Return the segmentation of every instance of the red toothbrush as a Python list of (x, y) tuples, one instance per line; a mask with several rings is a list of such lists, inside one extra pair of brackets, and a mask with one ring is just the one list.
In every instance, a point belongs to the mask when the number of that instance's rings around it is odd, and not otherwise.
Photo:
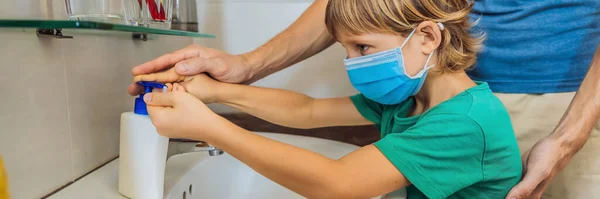
[[(155, 20), (166, 20), (166, 16), (165, 12), (164, 7), (161, 0), (159, 6), (160, 6), (159, 8), (154, 0), (146, 0), (146, 2), (148, 5), (148, 9), (150, 13), (152, 18)], [(142, 0), (138, 0), (138, 3), (140, 4), (140, 8), (142, 5)]]

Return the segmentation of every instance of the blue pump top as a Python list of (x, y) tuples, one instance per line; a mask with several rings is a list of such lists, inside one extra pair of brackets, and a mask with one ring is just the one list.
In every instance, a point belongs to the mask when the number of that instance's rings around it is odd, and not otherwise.
[(135, 99), (134, 112), (135, 114), (142, 115), (148, 115), (147, 108), (147, 106), (143, 99), (145, 94), (148, 93), (153, 92), (151, 91), (155, 88), (167, 89), (165, 85), (157, 82), (151, 82), (141, 81), (136, 83), (144, 87), (144, 91), (143, 93), (139, 95), (139, 97)]

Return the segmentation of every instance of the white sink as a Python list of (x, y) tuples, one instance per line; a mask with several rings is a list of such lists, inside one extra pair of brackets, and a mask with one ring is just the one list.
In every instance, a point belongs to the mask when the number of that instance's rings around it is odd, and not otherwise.
[[(269, 180), (226, 153), (220, 156), (210, 157), (204, 152), (198, 152), (172, 156), (167, 163), (165, 182), (165, 198), (170, 199), (238, 199), (246, 198), (275, 199), (299, 199), (303, 197)], [(334, 141), (309, 137), (279, 134), (269, 133), (259, 133), (266, 137), (320, 153), (328, 157), (337, 159), (359, 148), (353, 145)], [(406, 194), (404, 188), (388, 196), (376, 198), (393, 198), (404, 199)]]

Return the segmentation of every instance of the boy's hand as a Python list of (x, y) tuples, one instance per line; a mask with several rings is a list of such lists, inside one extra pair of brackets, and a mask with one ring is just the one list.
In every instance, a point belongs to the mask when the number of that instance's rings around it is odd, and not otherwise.
[(212, 111), (203, 103), (188, 93), (182, 92), (182, 87), (177, 84), (173, 84), (173, 92), (161, 93), (155, 92), (146, 94), (143, 99), (148, 105), (148, 112), (152, 121), (156, 128), (158, 133), (164, 136), (172, 138), (182, 138), (196, 140), (205, 140), (211, 137), (213, 132), (215, 134), (224, 120)]
[(208, 104), (211, 103), (219, 102), (218, 92), (225, 83), (220, 82), (210, 77), (206, 74), (200, 74), (190, 77), (186, 77), (184, 81), (179, 84), (174, 84), (174, 89), (186, 91), (202, 101), (203, 102)]
[(204, 73), (198, 75), (192, 76), (182, 76), (176, 73), (173, 68), (166, 71), (155, 73), (143, 75), (139, 75), (134, 77), (134, 82), (145, 81), (149, 81), (165, 83), (169, 91), (170, 91), (177, 87), (178, 91), (188, 92), (205, 103), (212, 103), (217, 102), (217, 95), (218, 87), (223, 83), (215, 80)]

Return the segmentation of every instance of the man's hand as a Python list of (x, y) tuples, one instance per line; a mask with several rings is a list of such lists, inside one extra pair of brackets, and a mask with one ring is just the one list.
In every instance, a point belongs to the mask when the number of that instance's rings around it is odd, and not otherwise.
[(521, 182), (514, 187), (509, 193), (506, 198), (513, 199), (539, 198), (555, 176), (567, 165), (575, 153), (577, 153), (585, 144), (589, 137), (592, 130), (600, 118), (600, 46), (598, 46), (589, 70), (582, 84), (562, 119), (552, 134), (546, 138), (539, 141), (523, 156), (523, 173), (524, 177)]
[[(523, 164), (523, 177), (522, 181), (512, 188), (506, 198), (507, 199), (526, 199), (530, 198), (539, 199), (552, 180), (569, 162), (577, 150), (572, 149), (573, 146), (567, 145), (551, 136), (550, 136), (539, 141), (529, 150), (522, 156)], [(581, 147), (575, 147), (578, 149)]]
[[(215, 49), (207, 48), (197, 45), (191, 45), (185, 48), (162, 56), (133, 68), (131, 73), (135, 76), (146, 74), (162, 72), (163, 75), (156, 75), (149, 79), (143, 79), (146, 81), (171, 82), (176, 82), (180, 80), (182, 76), (190, 76), (202, 73), (208, 73), (212, 77), (220, 81), (232, 83), (243, 83), (252, 78), (253, 71), (251, 71), (247, 58), (243, 55), (233, 55)], [(137, 95), (141, 93), (143, 89), (134, 83), (127, 88), (130, 95)]]

